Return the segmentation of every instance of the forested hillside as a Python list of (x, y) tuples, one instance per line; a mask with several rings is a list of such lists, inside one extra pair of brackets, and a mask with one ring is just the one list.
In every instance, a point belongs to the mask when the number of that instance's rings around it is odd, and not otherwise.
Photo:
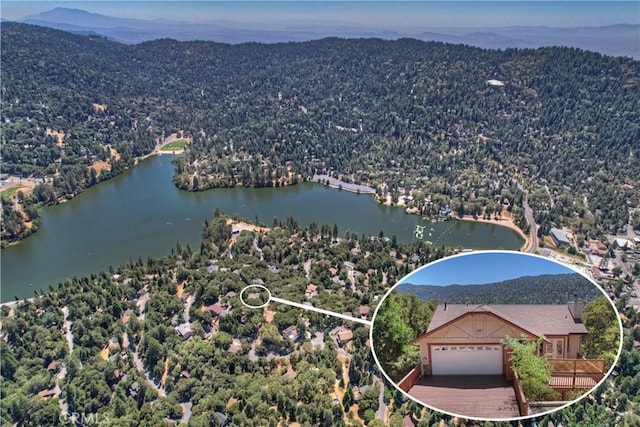
[[(637, 184), (640, 95), (640, 62), (625, 58), (616, 58), (568, 48), (490, 50), (414, 40), (346, 39), (333, 38), (301, 43), (225, 45), (212, 42), (179, 42), (167, 39), (127, 46), (93, 36), (80, 36), (45, 28), (2, 22), (2, 173), (53, 179), (36, 193), (39, 203), (54, 203), (128, 167), (135, 157), (150, 152), (158, 139), (180, 131), (193, 140), (186, 155), (177, 161), (176, 186), (196, 190), (219, 186), (274, 186), (291, 184), (319, 173), (373, 186), (381, 197), (388, 193), (393, 203), (410, 194), (407, 204), (425, 215), (434, 215), (448, 203), (455, 211), (490, 216), (507, 205), (522, 226), (522, 193), (517, 184), (523, 185), (543, 233), (556, 221), (591, 235), (616, 230), (628, 221), (628, 207), (639, 203)], [(99, 171), (89, 165), (103, 162)]]
[[(300, 228), (292, 218), (269, 232), (244, 231), (233, 237), (229, 218), (217, 216), (203, 226), (203, 241), (198, 251), (178, 244), (169, 257), (136, 260), (89, 277), (76, 277), (14, 307), (1, 307), (1, 350), (2, 398), (0, 402), (2, 425), (64, 425), (70, 421), (60, 413), (81, 414), (109, 425), (155, 426), (182, 421), (191, 425), (221, 425), (224, 418), (234, 425), (259, 426), (292, 423), (327, 426), (357, 424), (359, 419), (372, 420), (382, 394), (396, 418), (412, 412), (426, 421), (452, 418), (438, 414), (422, 414), (416, 403), (407, 403), (395, 389), (385, 386), (369, 350), (367, 326), (273, 302), (263, 309), (249, 308), (241, 302), (242, 291), (251, 284), (262, 283), (277, 297), (369, 320), (377, 300), (389, 285), (417, 266), (401, 261), (402, 254), (414, 254), (420, 264), (449, 254), (443, 250), (426, 247), (421, 243), (402, 247), (381, 239), (360, 238), (351, 232), (337, 243), (328, 226)], [(339, 341), (335, 334), (347, 330), (351, 337)], [(243, 294), (246, 301), (251, 301), (256, 288)], [(286, 332), (295, 327), (297, 336)], [(394, 250), (399, 259), (388, 254)]]
[[(263, 283), (277, 297), (368, 320), (387, 288), (416, 267), (450, 253), (419, 243), (401, 246), (382, 239), (360, 238), (350, 232), (336, 242), (328, 226), (300, 228), (291, 217), (270, 231), (244, 231), (232, 238), (229, 220), (221, 215), (205, 223), (200, 250), (178, 244), (168, 257), (136, 260), (89, 277), (74, 277), (27, 301), (0, 309), (1, 332), (0, 347), (2, 390), (0, 417), (3, 425), (68, 425), (73, 414), (87, 424), (151, 426), (181, 422), (193, 426), (222, 424), (225, 420), (234, 425), (258, 426), (294, 423), (328, 426), (399, 425), (408, 417), (416, 426), (511, 426), (508, 422), (485, 423), (444, 415), (421, 407), (384, 381), (371, 355), (367, 326), (274, 302), (259, 310), (242, 305), (239, 295), (250, 284)], [(638, 426), (640, 352), (632, 344), (640, 336), (639, 315), (631, 308), (623, 310), (626, 329), (622, 356), (613, 376), (592, 396), (557, 413), (540, 417), (537, 425), (606, 426)], [(395, 299), (399, 315), (415, 330), (425, 328), (434, 306), (406, 294)], [(380, 408), (390, 411), (387, 424), (380, 420)], [(299, 336), (288, 334), (294, 326)]]
[(400, 294), (412, 294), (425, 301), (435, 299), (442, 303), (446, 302), (456, 304), (472, 303), (477, 304), (564, 304), (573, 300), (575, 294), (582, 301), (590, 301), (603, 294), (600, 290), (580, 274), (568, 274), (527, 276), (495, 283), (471, 285), (455, 285), (441, 286), (425, 284), (413, 284), (406, 282), (399, 285), (396, 289)]

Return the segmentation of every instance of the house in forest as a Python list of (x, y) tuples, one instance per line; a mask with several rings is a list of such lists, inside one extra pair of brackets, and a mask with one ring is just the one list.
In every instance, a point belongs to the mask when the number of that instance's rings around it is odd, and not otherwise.
[(181, 339), (186, 340), (191, 337), (192, 333), (189, 323), (185, 323), (175, 326), (175, 330), (178, 335)]
[(587, 335), (587, 331), (581, 319), (584, 302), (576, 301), (562, 305), (485, 304), (481, 305), (465, 304), (442, 304), (438, 305), (426, 332), (410, 342), (419, 345), (422, 364), (422, 372), (427, 375), (493, 375), (506, 373), (508, 360), (507, 350), (501, 342), (506, 337), (520, 337), (534, 341), (543, 338), (538, 353), (547, 355), (553, 359), (580, 359), (580, 350), (583, 338)]

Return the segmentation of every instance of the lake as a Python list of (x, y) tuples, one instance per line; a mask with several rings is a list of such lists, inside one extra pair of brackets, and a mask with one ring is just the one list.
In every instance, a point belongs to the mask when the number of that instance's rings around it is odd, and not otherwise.
[(303, 183), (289, 187), (256, 189), (250, 188), (217, 189), (196, 193), (181, 191), (174, 186), (172, 180), (173, 168), (171, 154), (150, 157), (120, 176), (93, 187), (66, 203), (44, 208), (40, 230), (20, 243), (2, 250), (1, 287), (1, 302), (33, 296), (34, 290), (42, 290), (74, 276), (81, 276), (99, 272), (133, 259), (168, 255), (178, 241), (197, 250), (200, 246), (202, 222), (213, 217), (216, 208), (227, 214), (235, 214), (252, 221), (258, 220), (271, 227), (274, 217), (284, 220), (291, 215), (303, 226), (311, 223), (337, 225), (341, 236), (347, 230), (367, 235), (378, 235), (381, 229), (388, 236), (396, 235), (398, 242), (411, 242), (417, 224), (426, 225), (422, 238), (439, 245), (481, 249), (519, 249), (524, 242), (515, 231), (496, 225), (454, 220), (427, 224), (418, 216), (406, 214), (404, 209), (380, 205), (372, 197), (328, 188), (316, 183)]

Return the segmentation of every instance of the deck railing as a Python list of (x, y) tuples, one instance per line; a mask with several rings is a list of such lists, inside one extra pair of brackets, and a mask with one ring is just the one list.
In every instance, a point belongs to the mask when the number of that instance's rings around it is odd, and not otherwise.
[(516, 401), (519, 409), (520, 416), (527, 416), (529, 411), (528, 408), (528, 404), (525, 396), (521, 386), (519, 383), (519, 378), (516, 371), (514, 369), (512, 372), (513, 387), (515, 392)]
[(422, 375), (422, 370), (420, 364), (413, 369), (398, 382), (398, 386), (402, 391), (408, 392), (414, 386), (417, 381)]
[(580, 374), (595, 374), (604, 373), (605, 361), (601, 359), (548, 359), (548, 360), (552, 366), (552, 372), (556, 372)]
[(552, 369), (552, 379), (549, 385), (555, 390), (561, 391), (572, 390), (587, 390), (592, 388), (604, 377), (605, 365), (605, 361), (600, 359), (549, 359)]

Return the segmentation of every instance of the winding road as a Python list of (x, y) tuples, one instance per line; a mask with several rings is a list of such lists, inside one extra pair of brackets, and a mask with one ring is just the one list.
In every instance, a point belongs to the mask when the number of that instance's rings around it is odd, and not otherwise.
[(385, 385), (382, 379), (378, 377), (374, 377), (379, 384), (380, 388), (379, 399), (378, 398), (379, 403), (379, 407), (376, 413), (377, 418), (381, 420), (382, 422), (387, 423), (389, 414), (389, 408), (385, 401), (384, 397)]
[(530, 237), (529, 247), (527, 248), (527, 252), (531, 253), (535, 253), (536, 249), (538, 248), (537, 227), (533, 214), (533, 211), (528, 203), (525, 193), (525, 197), (523, 200), (524, 214), (530, 229), (529, 235)]
[(513, 182), (515, 182), (518, 189), (524, 193), (523, 204), (525, 218), (528, 224), (530, 229), (529, 236), (530, 237), (529, 246), (525, 252), (534, 253), (538, 247), (537, 229), (538, 228), (533, 215), (533, 211), (528, 202), (527, 196), (527, 192), (519, 181), (512, 177)]

